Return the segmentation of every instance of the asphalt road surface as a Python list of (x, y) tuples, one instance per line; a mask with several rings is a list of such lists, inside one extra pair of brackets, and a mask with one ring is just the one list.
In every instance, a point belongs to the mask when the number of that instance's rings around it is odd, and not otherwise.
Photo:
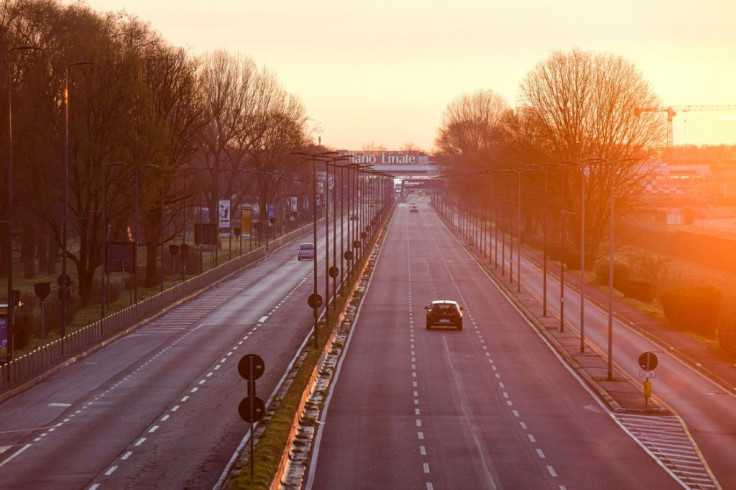
[[(317, 489), (410, 488), (433, 489), (456, 488), (658, 488), (682, 488), (677, 482), (615, 422), (613, 418), (536, 333), (427, 206), (420, 204), (420, 213), (409, 213), (407, 205), (397, 208), (319, 425), (306, 487)], [(464, 308), (464, 330), (449, 328), (426, 329), (424, 306), (436, 299), (456, 299)]]
[[(237, 362), (244, 354), (259, 354), (265, 362), (265, 373), (256, 383), (257, 395), (266, 401), (313, 327), (313, 316), (305, 301), (312, 290), (312, 261), (296, 262), (297, 244), (293, 244), (169, 311), (140, 328), (0, 405), (0, 488), (96, 488), (213, 488), (250, 426), (239, 417), (237, 408), (248, 387), (237, 371)], [(323, 257), (324, 247), (321, 239), (319, 254)]]

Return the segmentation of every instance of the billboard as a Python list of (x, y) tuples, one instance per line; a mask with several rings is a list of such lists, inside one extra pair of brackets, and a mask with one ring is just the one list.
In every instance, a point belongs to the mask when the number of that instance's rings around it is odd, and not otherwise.
[(248, 238), (251, 236), (252, 214), (252, 206), (249, 204), (243, 204), (241, 207), (241, 233), (243, 237)]
[(222, 234), (229, 234), (231, 227), (231, 202), (228, 200), (220, 200), (218, 203), (218, 220), (219, 232)]
[(350, 151), (350, 161), (355, 164), (380, 166), (381, 165), (429, 165), (429, 156), (419, 152), (403, 151)]
[(7, 309), (2, 313), (0, 315), (0, 362), (7, 362), (11, 359), (8, 358), (9, 354), (8, 347), (9, 338), (8, 317)]

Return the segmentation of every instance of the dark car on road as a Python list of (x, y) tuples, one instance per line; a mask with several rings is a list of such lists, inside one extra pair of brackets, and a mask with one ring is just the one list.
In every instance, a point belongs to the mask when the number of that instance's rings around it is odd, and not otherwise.
[(463, 309), (456, 301), (448, 300), (434, 300), (431, 305), (425, 307), (426, 312), (426, 330), (434, 326), (453, 326), (462, 331), (463, 321)]

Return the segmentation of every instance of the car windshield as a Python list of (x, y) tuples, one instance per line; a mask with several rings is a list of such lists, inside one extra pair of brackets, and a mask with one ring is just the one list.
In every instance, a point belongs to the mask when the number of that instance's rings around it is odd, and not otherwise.
[(300, 249), (305, 250), (310, 250), (314, 248), (313, 244), (301, 244), (300, 247)]
[(438, 311), (447, 312), (456, 311), (456, 308), (454, 304), (437, 304), (433, 305), (433, 311)]

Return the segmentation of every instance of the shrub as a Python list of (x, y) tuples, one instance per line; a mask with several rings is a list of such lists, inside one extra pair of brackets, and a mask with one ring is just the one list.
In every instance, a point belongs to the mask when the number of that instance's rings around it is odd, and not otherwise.
[(578, 251), (574, 250), (566, 250), (564, 260), (565, 258), (565, 263), (568, 268), (572, 270), (580, 270), (580, 255)]
[[(623, 263), (614, 261), (613, 268), (613, 287), (622, 291), (626, 280), (630, 275), (629, 266)], [(608, 259), (604, 261), (596, 261), (595, 267), (596, 279), (597, 284), (608, 285), (609, 275), (609, 264)]]
[(557, 244), (549, 244), (547, 250), (549, 259), (555, 261), (559, 261), (561, 257), (561, 247)]
[(720, 315), (718, 323), (717, 337), (720, 347), (725, 351), (731, 355), (736, 356), (736, 307), (731, 307)]
[(673, 327), (694, 332), (708, 336), (714, 336), (722, 301), (722, 293), (715, 288), (711, 287), (684, 287), (667, 291), (660, 297), (665, 316)]
[(655, 294), (655, 290), (654, 283), (648, 280), (639, 278), (626, 278), (622, 280), (622, 285), (619, 289), (626, 296), (646, 303), (650, 303), (654, 300)]

